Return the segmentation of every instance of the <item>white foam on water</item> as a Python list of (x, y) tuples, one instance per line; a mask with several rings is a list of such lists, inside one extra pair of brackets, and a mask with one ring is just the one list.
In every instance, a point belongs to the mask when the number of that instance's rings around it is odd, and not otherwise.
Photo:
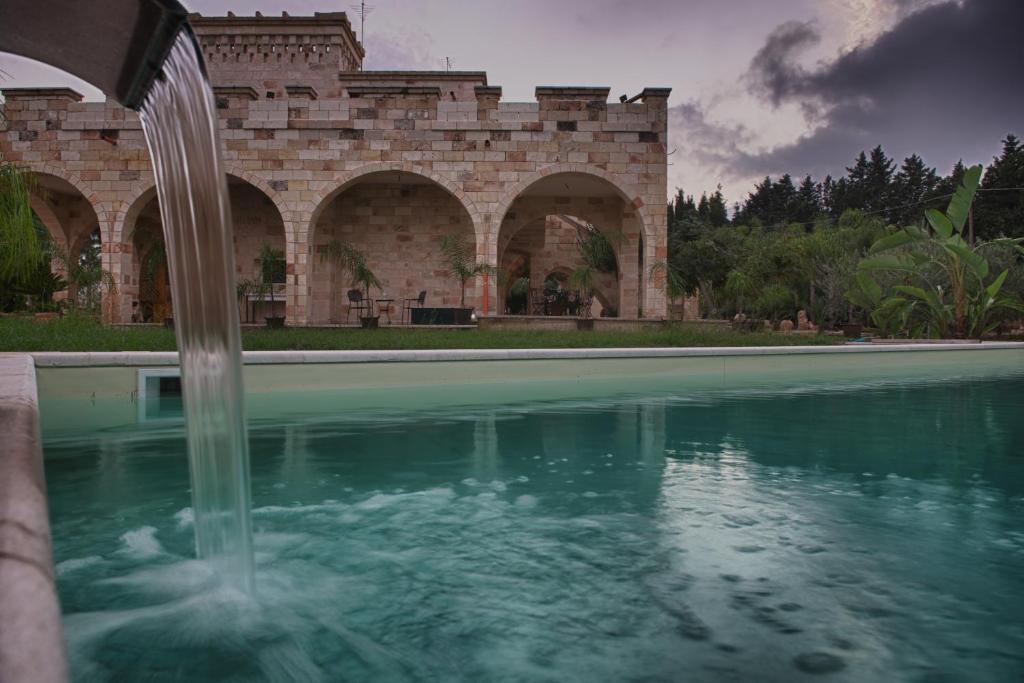
[(174, 516), (178, 529), (183, 530), (193, 525), (194, 523), (194, 515), (192, 507), (187, 507), (178, 511)]
[(120, 539), (123, 545), (119, 552), (135, 559), (145, 559), (157, 556), (164, 552), (160, 543), (156, 538), (156, 528), (151, 526), (146, 526), (123, 533)]
[(84, 568), (98, 564), (103, 561), (102, 557), (95, 555), (79, 558), (74, 558), (63, 561), (57, 564), (55, 568), (57, 576), (61, 577)]
[(516, 506), (523, 507), (532, 507), (538, 504), (538, 499), (534, 496), (528, 494), (524, 494), (517, 497), (514, 502)]

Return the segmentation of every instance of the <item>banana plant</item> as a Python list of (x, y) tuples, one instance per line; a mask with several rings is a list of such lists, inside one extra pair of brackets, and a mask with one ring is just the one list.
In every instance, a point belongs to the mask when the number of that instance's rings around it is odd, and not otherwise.
[(992, 331), (995, 325), (991, 320), (996, 312), (1003, 309), (1024, 310), (1020, 302), (999, 292), (1009, 271), (1004, 271), (990, 281), (989, 262), (978, 250), (994, 244), (1010, 245), (1023, 255), (1022, 240), (1005, 238), (978, 245), (971, 245), (964, 238), (964, 227), (982, 175), (982, 165), (976, 165), (966, 171), (945, 212), (930, 209), (925, 212), (926, 225), (906, 226), (876, 241), (858, 267), (861, 273), (885, 271), (901, 274), (903, 282), (892, 286), (890, 295), (879, 298), (871, 318), (898, 314), (906, 319), (910, 334), (934, 337), (980, 337)]

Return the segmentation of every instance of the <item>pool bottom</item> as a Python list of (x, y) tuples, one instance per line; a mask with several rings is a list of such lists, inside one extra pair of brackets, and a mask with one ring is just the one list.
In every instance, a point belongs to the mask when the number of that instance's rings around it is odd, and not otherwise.
[(1017, 570), (1024, 555), (1019, 519), (1024, 507), (1020, 414), (1024, 383), (1019, 379), (852, 390), (633, 396), (621, 401), (529, 403), (471, 411), (338, 411), (348, 416), (259, 426), (252, 435), (258, 587), (255, 601), (222, 588), (193, 554), (183, 435), (173, 428), (48, 441), (47, 462), (59, 580), (72, 669), (77, 680), (256, 681), (414, 680), (521, 681), (793, 680), (808, 673), (831, 673), (834, 680), (1012, 680), (1024, 673), (1024, 581)]

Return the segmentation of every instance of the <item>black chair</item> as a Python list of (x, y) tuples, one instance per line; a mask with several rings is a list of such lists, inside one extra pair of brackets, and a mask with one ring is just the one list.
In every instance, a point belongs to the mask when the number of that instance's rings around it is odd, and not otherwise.
[(546, 301), (542, 288), (531, 288), (529, 291), (529, 314), (535, 316), (546, 315)]
[(369, 312), (369, 304), (363, 297), (361, 290), (357, 289), (352, 289), (347, 291), (347, 296), (349, 304), (348, 310), (346, 318), (346, 324), (350, 321), (351, 314), (353, 310), (361, 312), (365, 311)]
[(406, 312), (409, 311), (409, 324), (411, 324), (411, 310), (414, 304), (418, 307), (422, 308), (424, 306), (427, 293), (427, 290), (422, 290), (417, 297), (403, 299), (402, 321), (405, 322), (406, 318)]

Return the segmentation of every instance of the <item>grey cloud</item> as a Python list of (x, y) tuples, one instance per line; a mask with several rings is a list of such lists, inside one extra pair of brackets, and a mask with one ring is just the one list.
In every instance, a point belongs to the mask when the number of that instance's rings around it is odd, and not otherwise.
[(1019, 34), (1024, 22), (1024, 3), (1020, 0), (967, 0), (929, 6), (910, 14), (880, 37), (814, 69), (802, 68), (793, 61), (798, 52), (816, 39), (812, 27), (792, 22), (777, 27), (751, 63), (747, 76), (752, 92), (775, 105), (794, 102), (822, 117), (814, 131), (794, 142), (760, 154), (738, 153), (728, 165), (736, 175), (772, 173), (838, 172), (859, 150), (881, 144), (899, 157), (916, 151), (943, 169), (959, 158), (984, 161), (998, 149), (999, 140), (1008, 132), (1020, 133), (1024, 117), (1024, 91), (1019, 84), (1024, 62), (1024, 45)]
[(785, 99), (797, 93), (808, 77), (807, 71), (793, 60), (803, 50), (821, 41), (820, 35), (812, 22), (789, 21), (779, 26), (770, 33), (763, 47), (759, 49), (752, 61), (746, 77), (751, 86), (751, 90), (769, 100), (777, 107)]
[(702, 103), (696, 100), (691, 100), (674, 106), (669, 109), (669, 117), (670, 147), (674, 152), (670, 159), (685, 159), (690, 162), (696, 161), (708, 168), (720, 171), (726, 167), (735, 159), (742, 155), (741, 146), (750, 142), (752, 138), (751, 132), (741, 125), (735, 124), (724, 124), (713, 121)]

